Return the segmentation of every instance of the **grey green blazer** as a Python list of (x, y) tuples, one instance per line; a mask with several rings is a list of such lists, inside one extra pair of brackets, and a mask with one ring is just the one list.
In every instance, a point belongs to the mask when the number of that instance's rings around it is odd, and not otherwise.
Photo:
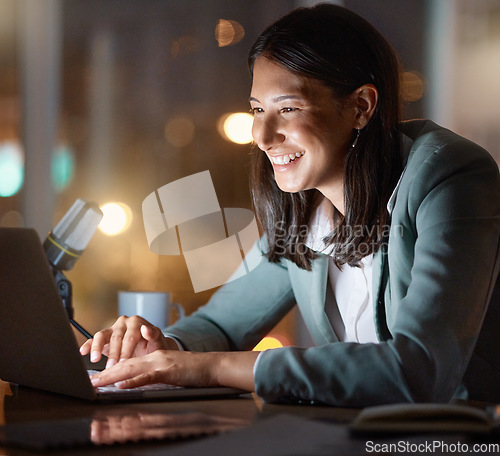
[[(227, 284), (215, 293), (208, 304), (167, 330), (191, 351), (251, 349), (296, 303), (316, 346), (311, 348), (289, 347), (262, 352), (255, 368), (256, 393), (267, 401), (299, 401), (324, 403), (340, 406), (365, 406), (384, 403), (422, 401), (443, 402), (455, 397), (500, 401), (500, 295), (500, 284), (495, 288), (500, 264), (499, 247), (500, 219), (500, 179), (497, 165), (488, 153), (473, 143), (429, 121), (404, 122), (401, 130), (412, 142), (406, 167), (393, 202), (391, 228), (388, 244), (374, 256), (373, 273), (375, 323), (380, 343), (363, 344), (338, 342), (324, 309), (327, 280), (327, 258), (322, 255), (312, 263), (312, 272), (302, 270), (288, 260), (275, 265), (264, 259), (258, 267), (243, 277)], [(263, 255), (258, 244), (250, 255)]]

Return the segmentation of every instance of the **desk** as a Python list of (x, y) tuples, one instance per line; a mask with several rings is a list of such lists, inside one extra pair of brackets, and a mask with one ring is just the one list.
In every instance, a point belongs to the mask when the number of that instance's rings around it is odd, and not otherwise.
[[(343, 456), (375, 454), (393, 454), (374, 444), (405, 441), (408, 449), (419, 443), (438, 441), (448, 445), (467, 444), (471, 455), (473, 443), (500, 442), (500, 438), (466, 436), (462, 434), (433, 434), (378, 438), (355, 437), (350, 434), (346, 425), (359, 414), (359, 410), (324, 406), (282, 405), (264, 404), (252, 394), (234, 398), (183, 401), (141, 402), (122, 404), (97, 404), (12, 385), (12, 395), (4, 397), (0, 417), (6, 424), (53, 423), (58, 434), (64, 434), (64, 422), (76, 422), (87, 423), (86, 436), (90, 435), (89, 425), (93, 422), (119, 422), (123, 425), (125, 419), (142, 416), (185, 416), (189, 414), (200, 414), (210, 417), (217, 417), (219, 423), (235, 423), (240, 430), (232, 430), (213, 436), (171, 440), (165, 439), (109, 445), (79, 445), (75, 447), (36, 451), (12, 447), (0, 449), (0, 455), (17, 456), (52, 454), (61, 456), (78, 455), (191, 455), (201, 456), (234, 454), (239, 456), (268, 454), (273, 455), (314, 456), (339, 454)], [(447, 451), (424, 451), (433, 454), (450, 454), (460, 452), (457, 448), (449, 446)], [(499, 454), (494, 451), (484, 451), (476, 454)], [(273, 445), (281, 448), (280, 452), (272, 449)], [(404, 453), (399, 454), (415, 454), (415, 450)], [(219, 443), (227, 448), (217, 449)], [(248, 442), (255, 447), (249, 449)]]

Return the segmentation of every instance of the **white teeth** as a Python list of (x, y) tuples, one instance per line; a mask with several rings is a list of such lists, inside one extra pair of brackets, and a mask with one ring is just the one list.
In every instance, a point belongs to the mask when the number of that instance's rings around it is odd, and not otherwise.
[(271, 159), (274, 164), (281, 165), (288, 164), (296, 159), (304, 155), (304, 154), (303, 150), (302, 152), (297, 152), (294, 154), (283, 155), (277, 156), (272, 156)]

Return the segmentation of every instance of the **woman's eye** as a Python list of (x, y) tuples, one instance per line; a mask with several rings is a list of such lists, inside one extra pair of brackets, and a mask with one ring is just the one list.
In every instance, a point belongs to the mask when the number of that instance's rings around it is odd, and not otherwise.
[(263, 109), (258, 107), (254, 107), (250, 109), (250, 113), (255, 115), (256, 114), (263, 112)]
[(280, 112), (284, 113), (288, 113), (296, 111), (296, 108), (289, 107), (285, 107), (280, 109)]

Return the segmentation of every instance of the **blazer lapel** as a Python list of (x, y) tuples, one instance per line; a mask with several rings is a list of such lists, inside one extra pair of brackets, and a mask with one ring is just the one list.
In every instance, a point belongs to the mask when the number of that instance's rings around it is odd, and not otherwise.
[(390, 339), (392, 337), (387, 325), (385, 299), (385, 295), (389, 273), (388, 267), (387, 250), (387, 245), (383, 244), (379, 251), (374, 255), (372, 265), (372, 286), (375, 324), (378, 340), (383, 341)]
[(328, 257), (322, 254), (312, 262), (312, 271), (307, 271), (299, 268), (294, 265), (289, 265), (289, 271), (291, 274), (292, 284), (297, 302), (305, 324), (315, 344), (320, 345), (338, 341), (325, 311), (326, 288), (328, 277)]
[(326, 255), (322, 255), (317, 260), (313, 262), (312, 280), (310, 296), (311, 311), (313, 312), (313, 316), (318, 333), (314, 337), (316, 343), (325, 343), (338, 342), (338, 339), (332, 327), (329, 319), (325, 310), (326, 300), (326, 288), (328, 285), (328, 275), (329, 257)]

